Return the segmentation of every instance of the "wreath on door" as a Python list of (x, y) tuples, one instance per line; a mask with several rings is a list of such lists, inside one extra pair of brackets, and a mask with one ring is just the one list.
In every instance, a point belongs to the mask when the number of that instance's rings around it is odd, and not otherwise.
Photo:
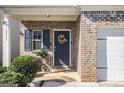
[(59, 44), (63, 44), (67, 42), (67, 40), (64, 34), (60, 34), (58, 37), (58, 40)]

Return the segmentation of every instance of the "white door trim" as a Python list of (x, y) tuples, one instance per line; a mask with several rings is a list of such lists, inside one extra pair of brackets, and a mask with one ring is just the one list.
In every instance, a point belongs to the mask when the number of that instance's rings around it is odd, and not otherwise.
[(70, 58), (69, 56), (70, 60), (69, 65), (71, 68), (71, 29), (53, 29), (53, 66), (55, 66), (54, 61), (54, 32), (57, 31), (69, 31), (70, 33), (70, 39), (69, 43), (70, 47), (69, 46), (70, 50), (69, 48), (70, 52)]

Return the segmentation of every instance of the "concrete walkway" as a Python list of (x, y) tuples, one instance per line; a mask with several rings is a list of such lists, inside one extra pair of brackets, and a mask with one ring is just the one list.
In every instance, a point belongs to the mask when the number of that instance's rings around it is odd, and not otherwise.
[(79, 74), (77, 72), (73, 72), (65, 71), (60, 72), (56, 71), (58, 72), (46, 73), (42, 72), (38, 72), (35, 79), (33, 80), (36, 81), (49, 80), (54, 80), (54, 79), (66, 81), (65, 82), (79, 81), (81, 81)]
[(55, 83), (56, 82), (46, 82), (44, 83), (43, 83), (42, 87), (98, 87), (100, 86), (96, 83), (89, 83), (75, 82), (68, 82), (63, 84), (59, 82)]
[(44, 81), (41, 85), (41, 82), (39, 81), (35, 81), (37, 82), (33, 82), (29, 85), (32, 87), (124, 87), (124, 82), (113, 82), (115, 81), (111, 82), (107, 81), (108, 82), (100, 82), (96, 83), (92, 82), (93, 83), (79, 82), (76, 81), (74, 82), (75, 81), (71, 82), (55, 81)]
[(67, 83), (60, 81), (46, 81), (41, 84), (41, 82), (37, 81), (35, 82), (33, 82), (28, 85), (31, 87), (99, 87), (99, 84), (97, 83), (89, 83), (75, 82), (65, 82)]
[(124, 87), (124, 82), (110, 81), (96, 82), (84, 83), (86, 82), (81, 82), (81, 80), (77, 72), (73, 72), (63, 71), (64, 72), (59, 72), (47, 73), (43, 73), (41, 72), (37, 73), (36, 77), (33, 81), (33, 82), (29, 84), (29, 86), (34, 87)]
[(100, 85), (98, 86), (105, 87), (124, 87), (124, 81), (105, 81), (97, 83)]

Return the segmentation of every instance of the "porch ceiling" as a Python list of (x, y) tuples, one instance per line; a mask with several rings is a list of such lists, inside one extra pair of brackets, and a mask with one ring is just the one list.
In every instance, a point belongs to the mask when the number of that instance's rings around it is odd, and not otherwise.
[(25, 7), (23, 6), (19, 7), (13, 6), (0, 6), (0, 9), (3, 9), (5, 12), (6, 13), (11, 15), (16, 18), (25, 21), (23, 20), (41, 21), (75, 21), (77, 17), (80, 13), (80, 8), (73, 6), (53, 6), (55, 7), (51, 6), (47, 7), (48, 6), (29, 6)]
[[(75, 21), (77, 17), (80, 13), (80, 11), (117, 11), (124, 10), (124, 6), (122, 5), (37, 5), (39, 6), (33, 5), (26, 6), (24, 5), (17, 6), (13, 5), (1, 5), (0, 8), (0, 10), (4, 10), (6, 14), (10, 14), (11, 15), (15, 18), (25, 21), (25, 20), (32, 21)], [(51, 15), (52, 16), (47, 16), (47, 15)]]
[(52, 15), (49, 17), (48, 17), (44, 15), (13, 15), (14, 18), (19, 19), (25, 21), (75, 21), (77, 19), (77, 15)]

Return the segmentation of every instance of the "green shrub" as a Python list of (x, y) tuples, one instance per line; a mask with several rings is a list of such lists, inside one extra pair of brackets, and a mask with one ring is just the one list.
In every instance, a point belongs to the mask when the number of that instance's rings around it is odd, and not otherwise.
[(32, 79), (33, 79), (35, 74), (37, 73), (38, 69), (38, 65), (37, 58), (33, 56), (29, 56), (27, 55), (25, 56), (20, 56), (14, 59), (12, 62), (10, 69), (12, 71), (23, 74), (28, 78), (28, 82), (32, 81)]
[(43, 48), (42, 48), (37, 51), (36, 52), (36, 56), (40, 56), (42, 58), (46, 58), (48, 55), (47, 51)]
[(3, 67), (1, 64), (0, 66), (0, 74), (6, 71), (6, 67)]
[[(1, 74), (0, 75), (0, 83), (2, 87), (7, 86), (16, 87), (23, 87), (27, 85), (27, 81), (24, 75), (20, 73), (13, 72), (9, 71), (5, 72)], [(2, 85), (3, 85), (4, 86), (2, 86)]]

